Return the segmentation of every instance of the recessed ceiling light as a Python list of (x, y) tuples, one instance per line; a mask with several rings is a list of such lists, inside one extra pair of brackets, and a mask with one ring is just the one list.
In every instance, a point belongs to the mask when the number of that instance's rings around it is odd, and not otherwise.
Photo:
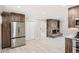
[(21, 8), (21, 6), (17, 6), (17, 8)]
[(68, 5), (62, 5), (62, 7), (66, 7)]

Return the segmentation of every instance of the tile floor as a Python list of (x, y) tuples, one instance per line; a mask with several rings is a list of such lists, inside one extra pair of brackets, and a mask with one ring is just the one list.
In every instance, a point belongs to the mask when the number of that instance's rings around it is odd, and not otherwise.
[(60, 37), (56, 38), (50, 38), (42, 39), (28, 40), (26, 41), (26, 45), (24, 46), (19, 47), (11, 49), (12, 48), (7, 48), (2, 50), (2, 53), (64, 53), (65, 39), (64, 37)]

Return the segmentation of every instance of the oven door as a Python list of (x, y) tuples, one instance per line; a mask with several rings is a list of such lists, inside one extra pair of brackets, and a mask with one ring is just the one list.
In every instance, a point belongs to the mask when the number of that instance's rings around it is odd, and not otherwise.
[(76, 20), (76, 27), (79, 27), (79, 20)]
[(76, 53), (79, 53), (79, 39), (77, 40), (76, 41)]

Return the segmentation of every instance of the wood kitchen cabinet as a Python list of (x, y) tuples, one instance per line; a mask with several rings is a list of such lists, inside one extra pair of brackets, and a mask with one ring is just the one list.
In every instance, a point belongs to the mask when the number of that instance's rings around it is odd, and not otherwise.
[[(2, 26), (1, 27), (2, 27), (1, 29), (3, 29), (1, 31), (2, 32), (2, 40), (1, 41), (2, 41), (2, 48), (5, 48), (5, 47), (10, 47), (11, 44), (11, 42), (10, 42), (10, 17), (9, 17), (9, 14), (6, 13), (5, 14), (2, 14)], [(7, 15), (6, 15), (7, 14)]]
[(17, 22), (15, 21), (21, 22), (25, 22), (25, 15), (23, 14), (15, 13), (11, 12), (13, 13), (3, 12), (2, 15), (2, 26), (1, 26), (2, 28), (1, 33), (2, 31), (2, 48), (6, 48), (11, 47), (11, 22)]
[(76, 6), (68, 8), (68, 27), (70, 28), (74, 28), (76, 23), (75, 22), (75, 18), (79, 17), (79, 5), (77, 6)]
[(68, 37), (66, 37), (65, 40), (65, 53), (76, 53), (76, 38)]
[(13, 20), (10, 21), (15, 21), (16, 22), (21, 21), (19, 22), (24, 21), (25, 21), (25, 15), (23, 14), (13, 13), (9, 14), (11, 15), (11, 19)]
[(72, 39), (68, 38), (65, 38), (65, 53), (72, 53), (73, 51), (72, 47), (73, 43), (72, 45)]

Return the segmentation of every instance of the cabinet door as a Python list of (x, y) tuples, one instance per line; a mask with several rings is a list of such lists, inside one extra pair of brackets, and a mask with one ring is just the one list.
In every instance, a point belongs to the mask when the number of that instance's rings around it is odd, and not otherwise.
[(75, 19), (77, 16), (77, 8), (76, 7), (74, 8), (70, 8), (68, 11), (68, 27), (70, 28), (71, 27), (75, 27)]
[(72, 49), (73, 44), (72, 43), (72, 39), (66, 38), (65, 41), (65, 53), (72, 53), (73, 51), (73, 47)]
[(6, 48), (11, 46), (10, 33), (10, 23), (6, 22), (2, 24), (2, 48)]
[(20, 15), (20, 21), (24, 22), (25, 20), (25, 15)]
[(12, 14), (11, 19), (11, 21), (18, 22), (16, 21), (20, 21), (20, 16), (15, 14)]
[(25, 16), (24, 15), (14, 14), (13, 13), (11, 20), (12, 19), (11, 21), (19, 22), (17, 21), (22, 22), (20, 21), (24, 22), (25, 20)]
[(11, 44), (10, 39), (10, 19), (9, 15), (3, 15), (2, 18), (2, 26), (1, 26), (2, 28), (1, 32), (2, 30), (2, 48), (6, 48), (11, 46), (10, 42)]

